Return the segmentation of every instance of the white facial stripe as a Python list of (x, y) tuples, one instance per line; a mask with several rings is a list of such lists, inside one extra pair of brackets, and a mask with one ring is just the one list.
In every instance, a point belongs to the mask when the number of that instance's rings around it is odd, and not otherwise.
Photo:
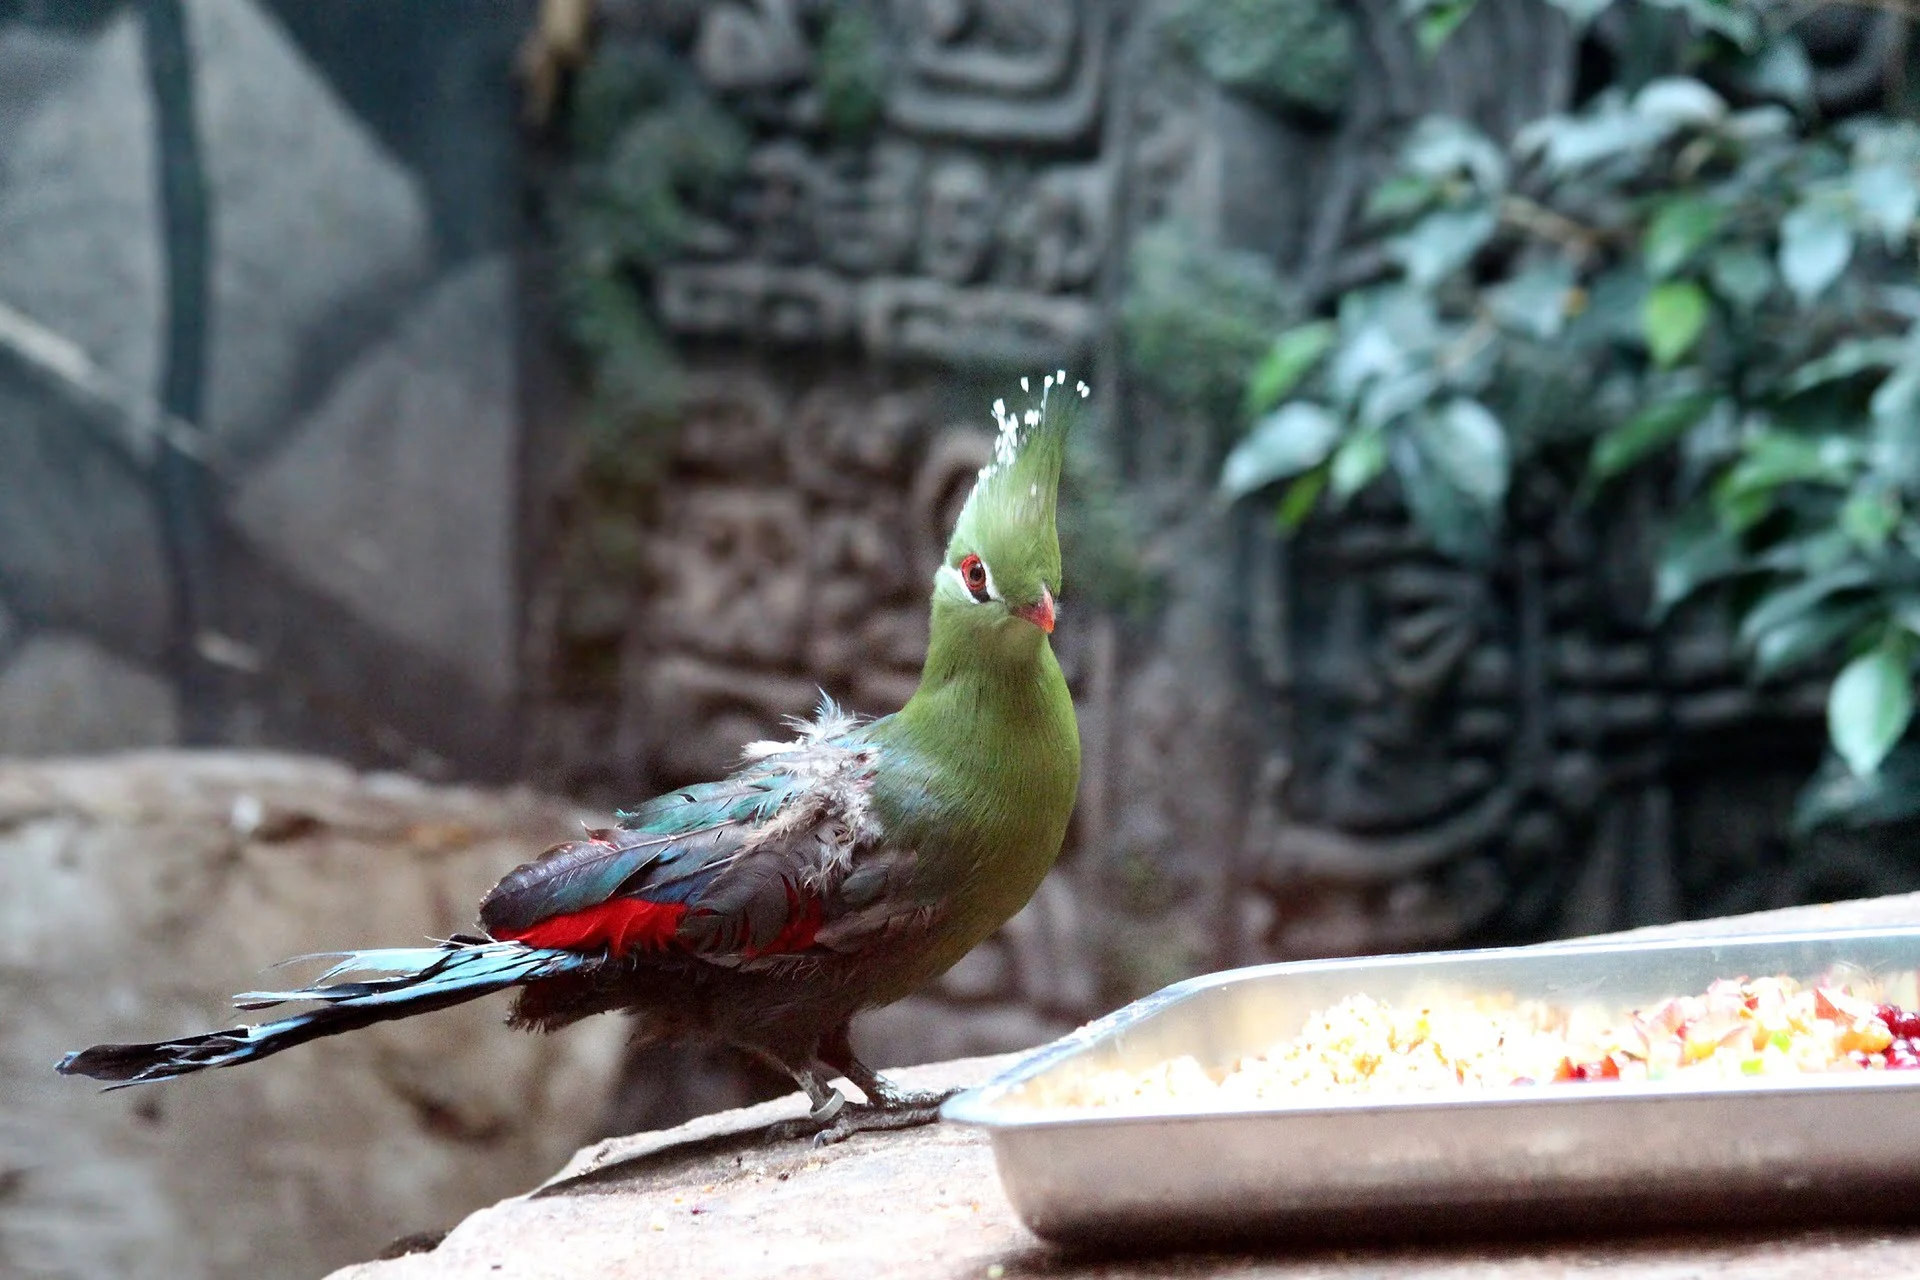
[(982, 557), (981, 564), (986, 577), (986, 587), (989, 597), (995, 600), (1001, 600), (990, 567)]
[[(937, 579), (950, 583), (958, 595), (970, 603), (981, 603), (973, 594), (956, 566), (942, 564), (936, 575)], [(992, 599), (999, 601), (1000, 597), (994, 582), (990, 567), (982, 558), (981, 565), (986, 574), (988, 596)]]

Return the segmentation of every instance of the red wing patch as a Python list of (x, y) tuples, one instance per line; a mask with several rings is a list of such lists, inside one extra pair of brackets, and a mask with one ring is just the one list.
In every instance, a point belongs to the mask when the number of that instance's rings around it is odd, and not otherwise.
[(801, 951), (811, 946), (823, 921), (822, 905), (819, 898), (802, 892), (789, 881), (784, 883), (788, 906), (788, 920), (779, 933), (763, 947), (746, 947), (744, 953), (748, 958)]
[(531, 946), (573, 951), (597, 950), (604, 947), (615, 957), (636, 950), (662, 950), (671, 943), (687, 908), (683, 904), (651, 902), (636, 898), (618, 898), (586, 909), (543, 919), (521, 931), (499, 935)]

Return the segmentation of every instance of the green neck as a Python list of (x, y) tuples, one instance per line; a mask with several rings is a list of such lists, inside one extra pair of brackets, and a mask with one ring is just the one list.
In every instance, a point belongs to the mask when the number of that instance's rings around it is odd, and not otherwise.
[(930, 871), (942, 880), (971, 886), (966, 900), (983, 937), (1026, 902), (1059, 853), (1077, 790), (1080, 752), (1076, 721), (1067, 684), (1044, 633), (1025, 621), (1008, 617), (979, 621), (985, 611), (935, 595), (928, 653), (919, 687), (903, 709), (884, 723), (883, 735), (896, 747), (909, 782), (892, 816), (904, 838), (939, 856)]

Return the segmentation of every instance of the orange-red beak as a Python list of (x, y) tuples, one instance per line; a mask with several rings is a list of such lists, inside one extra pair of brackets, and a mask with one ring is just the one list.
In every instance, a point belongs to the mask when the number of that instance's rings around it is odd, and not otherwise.
[(1051, 634), (1055, 628), (1056, 614), (1054, 601), (1046, 586), (1042, 583), (1042, 596), (1038, 602), (1030, 606), (1015, 608), (1011, 612), (1037, 626), (1045, 633)]

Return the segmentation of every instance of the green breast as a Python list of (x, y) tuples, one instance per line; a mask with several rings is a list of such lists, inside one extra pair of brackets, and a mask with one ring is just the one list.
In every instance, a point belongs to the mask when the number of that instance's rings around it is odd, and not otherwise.
[(1059, 856), (1079, 784), (1080, 746), (1071, 697), (1051, 648), (1041, 641), (1026, 664), (993, 666), (923, 687), (900, 713), (875, 728), (885, 754), (875, 784), (874, 803), (891, 842), (918, 850), (914, 898), (936, 908), (930, 935), (887, 973), (873, 1003), (897, 1000), (945, 971), (1026, 905)]

